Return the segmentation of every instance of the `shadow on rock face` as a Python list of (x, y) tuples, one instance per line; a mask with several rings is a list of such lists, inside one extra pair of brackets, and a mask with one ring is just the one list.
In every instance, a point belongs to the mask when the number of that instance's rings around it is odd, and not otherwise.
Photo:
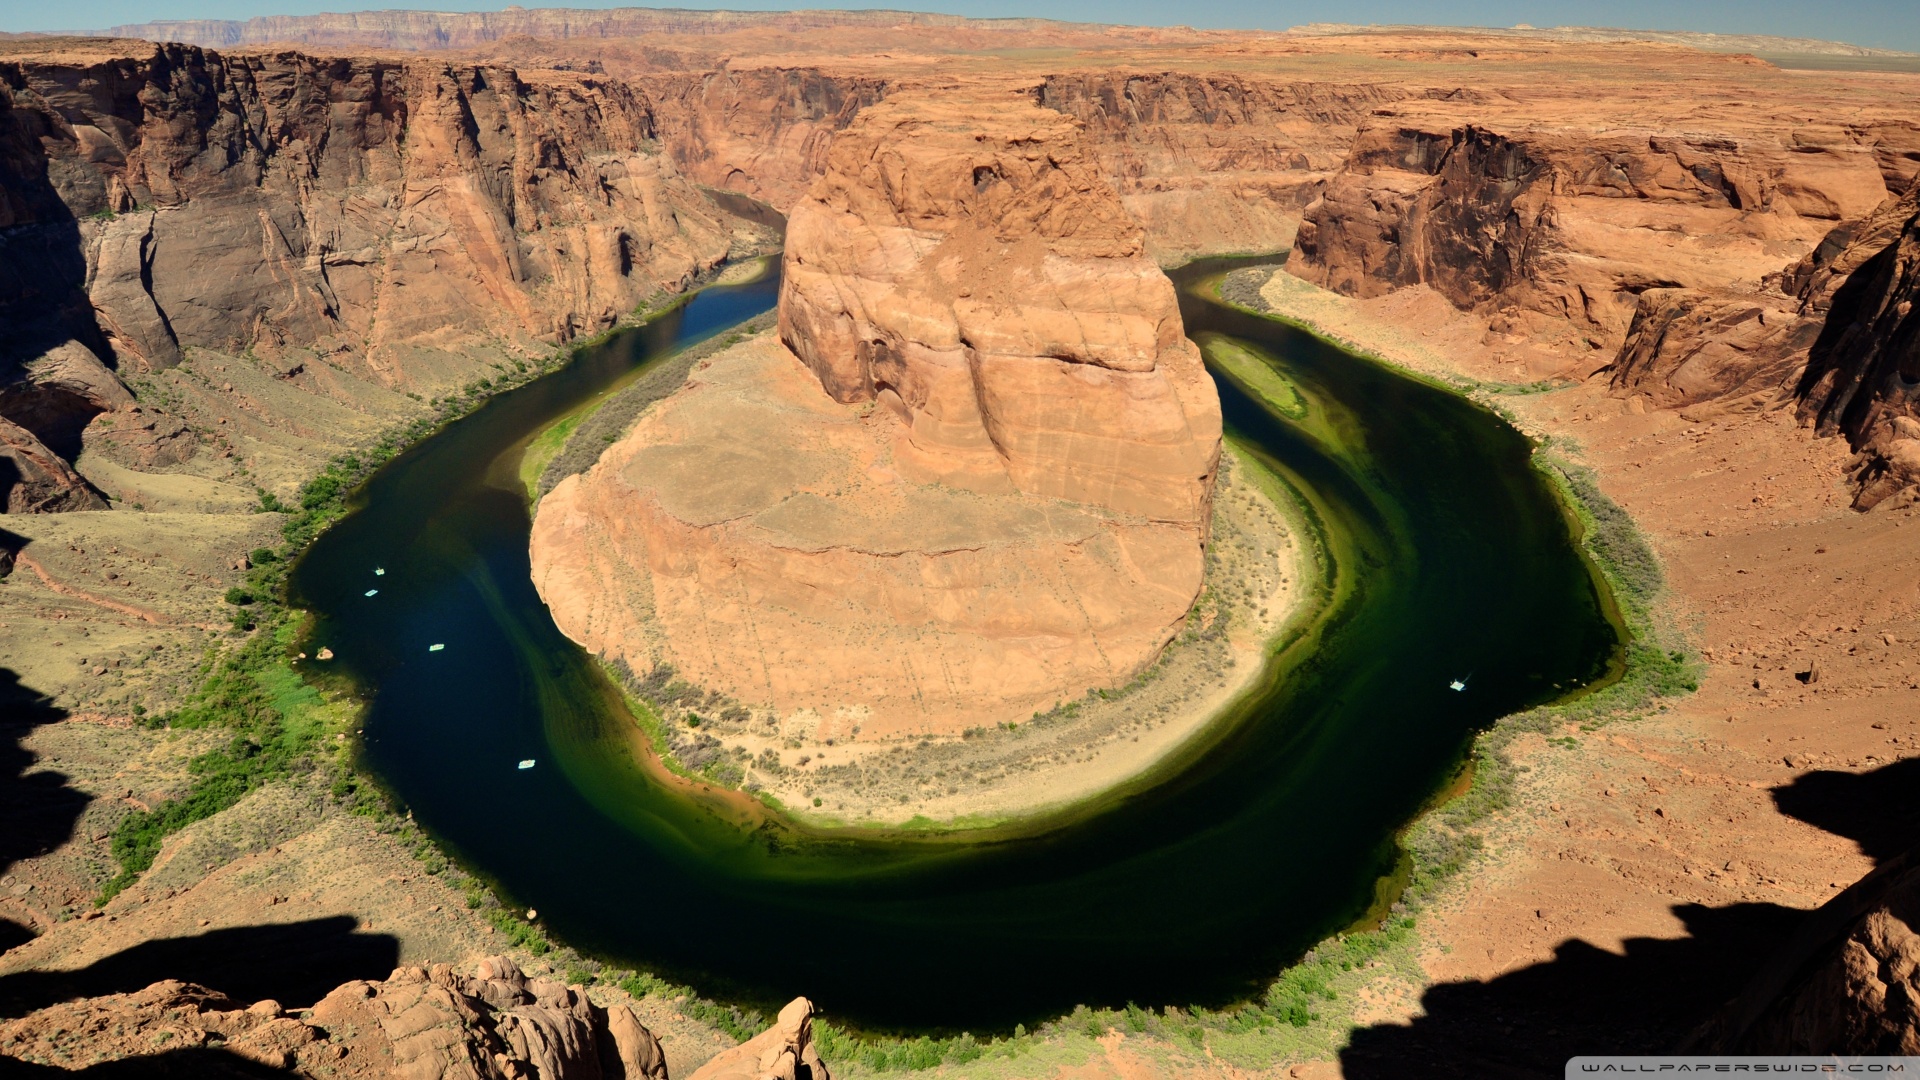
[[(1561, 1075), (1567, 1058), (1581, 1053), (1669, 1052), (1741, 992), (1809, 917), (1805, 910), (1767, 903), (1740, 903), (1717, 907), (1685, 903), (1672, 909), (1688, 930), (1682, 939), (1630, 939), (1622, 956), (1576, 939), (1559, 944), (1552, 959), (1484, 980), (1433, 985), (1422, 998), (1424, 1014), (1410, 1024), (1382, 1024), (1356, 1030), (1340, 1061), (1348, 1080), (1401, 1077), (1408, 1062), (1420, 1061), (1423, 1076), (1525, 1077)], [(1867, 773), (1811, 772), (1773, 790), (1774, 801), (1783, 813), (1859, 843), (1862, 851), (1882, 864), (1920, 840), (1920, 759), (1907, 759)]]
[(221, 1049), (198, 1047), (151, 1055), (119, 1059), (72, 1071), (53, 1065), (40, 1065), (0, 1056), (0, 1078), (25, 1080), (86, 1078), (90, 1080), (176, 1080), (266, 1080), (300, 1076), (296, 1071), (272, 1068)]
[(76, 971), (27, 971), (0, 977), (0, 1018), (18, 1017), (52, 1004), (81, 998), (136, 991), (160, 980), (174, 979), (214, 988), (236, 1000), (249, 1003), (271, 998), (293, 1009), (311, 1005), (340, 984), (357, 979), (383, 980), (399, 963), (399, 941), (391, 935), (356, 933), (357, 921), (348, 915), (288, 923), (221, 929), (193, 936), (146, 941)]
[(0, 666), (0, 823), (0, 874), (4, 874), (18, 861), (43, 855), (67, 841), (91, 797), (69, 786), (65, 775), (51, 771), (29, 772), (35, 762), (32, 754), (21, 744), (35, 727), (62, 721), (68, 713), (54, 706), (48, 697), (23, 685), (17, 672)]

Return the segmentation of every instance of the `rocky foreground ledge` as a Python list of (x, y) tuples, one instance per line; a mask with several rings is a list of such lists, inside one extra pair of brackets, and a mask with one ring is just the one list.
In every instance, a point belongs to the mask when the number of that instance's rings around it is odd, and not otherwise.
[[(11, 1067), (43, 1065), (50, 1076), (103, 1061), (140, 1057), (149, 1074), (203, 1077), (274, 1075), (431, 1080), (669, 1080), (666, 1059), (659, 1042), (624, 1003), (596, 1004), (584, 988), (527, 976), (510, 960), (500, 955), (481, 962), (469, 977), (444, 964), (398, 968), (386, 981), (349, 981), (310, 1008), (291, 1011), (271, 999), (244, 1005), (215, 991), (175, 980), (159, 981), (138, 992), (80, 999), (45, 1008), (0, 1025), (0, 1061)], [(800, 997), (784, 1007), (773, 1027), (696, 1069), (690, 1080), (831, 1080), (811, 1041), (812, 1005)]]

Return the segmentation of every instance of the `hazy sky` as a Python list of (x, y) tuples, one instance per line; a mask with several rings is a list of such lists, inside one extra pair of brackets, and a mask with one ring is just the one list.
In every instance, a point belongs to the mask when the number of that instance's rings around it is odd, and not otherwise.
[[(897, 8), (986, 17), (1021, 16), (1137, 24), (1280, 29), (1306, 22), (1322, 21), (1507, 26), (1523, 22), (1538, 26), (1581, 25), (1803, 36), (1920, 52), (1920, 2), (1913, 0), (1633, 0), (1525, 2), (1521, 0), (1344, 0), (1332, 4), (1285, 0), (1220, 0), (1204, 4), (1135, 0), (894, 0), (882, 3), (816, 0), (800, 3), (670, 1), (657, 6), (751, 10), (797, 8)], [(0, 0), (0, 30), (37, 30), (91, 28), (165, 18), (243, 18), (264, 14), (298, 14), (391, 7), (442, 10), (494, 10), (506, 4), (451, 0), (117, 0)], [(612, 7), (629, 4), (575, 0), (568, 2), (519, 1), (526, 6)]]

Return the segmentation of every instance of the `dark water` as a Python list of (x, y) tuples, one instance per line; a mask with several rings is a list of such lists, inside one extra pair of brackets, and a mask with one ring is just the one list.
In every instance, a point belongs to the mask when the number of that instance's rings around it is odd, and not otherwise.
[[(627, 752), (634, 725), (591, 661), (557, 633), (529, 581), (527, 508), (512, 475), (525, 438), (637, 364), (772, 305), (776, 282), (706, 291), (673, 317), (600, 348), (564, 372), (503, 396), (395, 461), (366, 487), (359, 510), (323, 537), (295, 570), (295, 598), (318, 617), (311, 645), (329, 645), (369, 699), (364, 758), (433, 833), (570, 945), (690, 983), (705, 994), (765, 1005), (805, 992), (835, 1019), (883, 1029), (1000, 1030), (1086, 1004), (1221, 1004), (1255, 994), (1290, 958), (1363, 912), (1396, 857), (1392, 836), (1453, 773), (1477, 728), (1608, 671), (1618, 640), (1562, 514), (1516, 432), (1468, 401), (1344, 354), (1301, 333), (1186, 295), (1189, 332), (1227, 334), (1267, 350), (1310, 405), (1305, 420), (1290, 423), (1221, 379), (1229, 431), (1309, 497), (1330, 564), (1324, 613), (1271, 667), (1258, 692), (1184, 756), (1153, 777), (1059, 818), (973, 838), (819, 835), (789, 826), (744, 800), (662, 781)], [(1218, 265), (1190, 267), (1175, 279), (1191, 285)], [(1471, 673), (1467, 692), (1449, 691), (1449, 680)]]

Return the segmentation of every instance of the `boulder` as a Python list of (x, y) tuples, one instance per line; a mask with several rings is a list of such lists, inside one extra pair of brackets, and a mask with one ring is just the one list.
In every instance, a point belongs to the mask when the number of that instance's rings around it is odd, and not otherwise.
[(773, 1027), (734, 1048), (721, 1053), (695, 1071), (688, 1080), (831, 1080), (831, 1075), (812, 1044), (812, 1004), (806, 997), (798, 997), (783, 1007)]
[(1920, 848), (1890, 860), (1808, 916), (1787, 946), (1771, 959), (1738, 998), (1689, 1039), (1684, 1051), (1724, 1054), (1920, 1055)]

